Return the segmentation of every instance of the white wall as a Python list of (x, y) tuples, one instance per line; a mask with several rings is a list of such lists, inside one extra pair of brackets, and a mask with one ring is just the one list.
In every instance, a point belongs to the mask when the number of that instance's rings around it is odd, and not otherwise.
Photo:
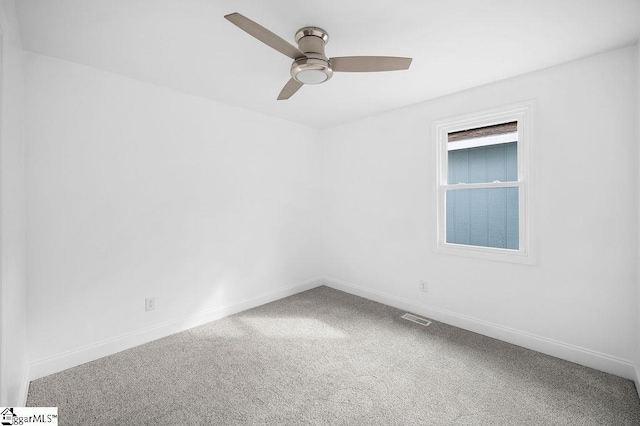
[[(324, 131), (325, 216), (324, 220), (325, 272), (333, 286), (401, 306), (407, 306), (455, 324), (632, 378), (637, 339), (638, 183), (637, 97), (636, 52), (633, 46), (448, 96)], [(537, 264), (532, 266), (436, 254), (436, 191), (434, 121), (529, 100), (535, 100), (532, 167), (534, 176), (534, 238), (538, 243)], [(418, 284), (421, 279), (429, 280), (429, 293), (419, 293)]]
[[(312, 129), (33, 53), (26, 54), (27, 232), (30, 361), (32, 379), (211, 318), (210, 313), (231, 304), (239, 309), (304, 288), (314, 276), (327, 275), (331, 285), (397, 305), (410, 306), (439, 319), (625, 376), (638, 353), (638, 251), (640, 182), (638, 178), (638, 98), (635, 48), (627, 48), (486, 86), (320, 132)], [(431, 125), (434, 120), (532, 99), (537, 102), (533, 146), (535, 220), (538, 260), (533, 266), (455, 257), (435, 253), (435, 148)], [(144, 297), (156, 296), (157, 311), (143, 312)], [(429, 294), (418, 292), (418, 280), (429, 279)], [(316, 189), (323, 175), (323, 192)], [(574, 352), (554, 351), (558, 346)]]
[[(637, 312), (638, 332), (636, 336), (637, 341), (636, 358), (635, 357), (636, 365), (636, 375), (635, 379), (636, 389), (640, 396), (640, 233), (639, 233), (637, 242), (639, 251), (637, 259), (638, 272), (637, 279), (638, 284), (637, 291)], [(637, 85), (637, 130), (638, 150), (640, 155), (640, 41), (639, 39), (636, 44), (636, 53), (637, 61), (636, 65)], [(638, 158), (638, 166), (640, 169), (640, 156)], [(638, 178), (640, 179), (640, 173), (638, 173)], [(640, 191), (639, 193), (639, 204), (640, 202)], [(640, 181), (639, 182), (639, 192), (640, 190)], [(639, 215), (639, 224), (640, 222), (640, 213)]]
[[(74, 64), (27, 52), (26, 56), (27, 232), (30, 361), (34, 378), (177, 330), (164, 325), (179, 323), (181, 329), (215, 318), (216, 309), (235, 304), (235, 311), (305, 288), (286, 289), (321, 275), (318, 184), (320, 147), (317, 135), (309, 128)], [(156, 311), (144, 313), (144, 298), (155, 295)]]
[(0, 29), (2, 30), (1, 95), (0, 176), (0, 251), (1, 257), (0, 272), (0, 406), (20, 405), (26, 394), (26, 371), (27, 363), (26, 340), (26, 319), (25, 238), (24, 161), (23, 112), (23, 58), (13, 1), (3, 0), (0, 4)]

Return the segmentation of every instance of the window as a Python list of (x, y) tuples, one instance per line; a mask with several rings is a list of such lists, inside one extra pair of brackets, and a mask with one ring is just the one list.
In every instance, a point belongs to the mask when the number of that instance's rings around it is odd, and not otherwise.
[(491, 259), (531, 263), (531, 235), (528, 162), (531, 102), (475, 115), (446, 120), (436, 123), (436, 130), (438, 145), (438, 250), (444, 252)]

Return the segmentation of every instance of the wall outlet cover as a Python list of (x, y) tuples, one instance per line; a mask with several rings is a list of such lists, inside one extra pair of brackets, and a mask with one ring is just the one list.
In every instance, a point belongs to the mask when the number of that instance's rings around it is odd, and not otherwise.
[(150, 311), (155, 309), (155, 297), (145, 298), (145, 311)]

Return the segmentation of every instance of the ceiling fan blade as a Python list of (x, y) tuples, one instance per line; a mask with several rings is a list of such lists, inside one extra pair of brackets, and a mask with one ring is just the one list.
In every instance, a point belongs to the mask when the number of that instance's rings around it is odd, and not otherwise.
[(303, 84), (292, 78), (285, 84), (278, 97), (277, 100), (286, 100), (290, 98), (294, 94), (303, 86)]
[(332, 66), (333, 72), (374, 72), (385, 71), (404, 70), (408, 69), (412, 61), (412, 58), (396, 57), (370, 56), (351, 56), (349, 57), (336, 57), (330, 59)]
[(305, 56), (301, 51), (277, 35), (253, 21), (238, 13), (233, 13), (223, 17), (244, 31), (276, 50), (284, 54), (292, 59), (297, 59)]

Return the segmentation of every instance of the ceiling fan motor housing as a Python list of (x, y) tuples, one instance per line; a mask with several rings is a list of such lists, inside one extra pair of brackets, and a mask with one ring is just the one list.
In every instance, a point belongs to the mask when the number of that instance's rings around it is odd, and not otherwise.
[(325, 54), (324, 48), (328, 40), (328, 33), (319, 27), (303, 27), (296, 32), (295, 39), (299, 46), (299, 50), (305, 54), (305, 57), (299, 58), (294, 61), (291, 68), (291, 77), (302, 84), (319, 84), (329, 80), (333, 74), (331, 63)]

